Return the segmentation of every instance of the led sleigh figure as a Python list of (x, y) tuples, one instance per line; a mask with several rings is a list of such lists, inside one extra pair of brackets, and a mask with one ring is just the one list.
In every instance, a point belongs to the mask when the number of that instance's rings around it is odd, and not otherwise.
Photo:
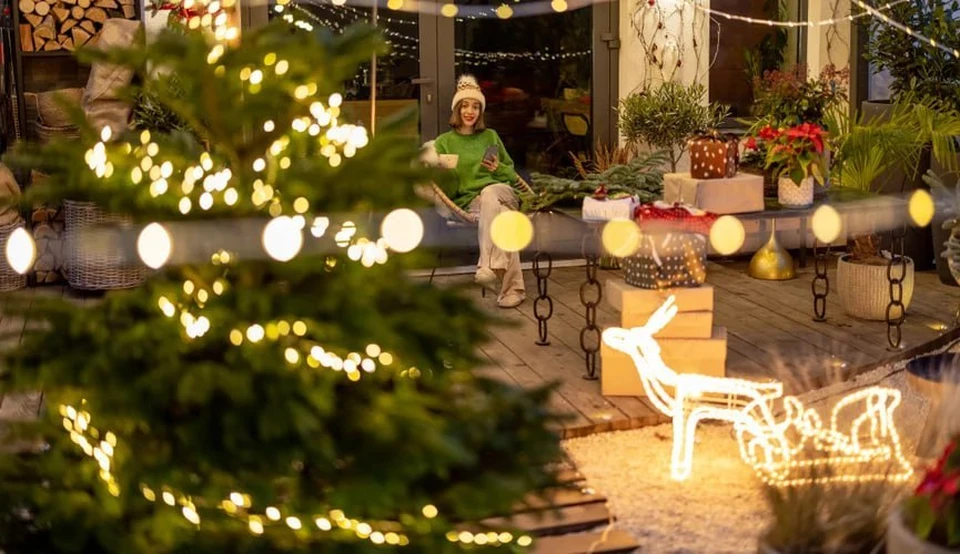
[[(893, 415), (900, 402), (899, 390), (882, 387), (871, 387), (856, 391), (841, 399), (832, 410), (830, 427), (825, 429), (818, 413), (812, 408), (806, 409), (797, 397), (783, 396), (783, 384), (777, 381), (759, 382), (742, 379), (676, 373), (663, 362), (655, 335), (667, 325), (678, 312), (671, 295), (643, 326), (630, 329), (612, 327), (603, 332), (603, 339), (609, 346), (631, 356), (648, 397), (656, 408), (672, 419), (673, 433), (671, 476), (678, 481), (688, 478), (692, 470), (693, 451), (697, 426), (701, 420), (727, 421), (733, 424), (743, 460), (752, 466), (765, 482), (780, 485), (799, 484), (810, 480), (810, 468), (827, 465), (831, 468), (850, 468), (849, 472), (832, 473), (817, 480), (846, 482), (884, 479), (907, 480), (912, 474), (912, 467), (903, 457)], [(849, 431), (845, 433), (838, 429), (842, 416), (851, 421)], [(805, 455), (812, 449), (817, 453), (813, 456)]]

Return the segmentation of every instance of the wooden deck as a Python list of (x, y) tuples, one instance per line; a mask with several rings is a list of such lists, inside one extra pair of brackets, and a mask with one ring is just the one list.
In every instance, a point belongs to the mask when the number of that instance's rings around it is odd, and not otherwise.
[[(922, 354), (960, 336), (960, 330), (951, 328), (960, 296), (960, 288), (942, 285), (933, 272), (917, 272), (914, 296), (903, 329), (903, 340), (900, 350), (888, 349), (886, 323), (858, 320), (843, 313), (834, 289), (829, 295), (825, 322), (813, 321), (811, 286), (813, 267), (798, 270), (798, 277), (792, 281), (774, 282), (757, 280), (746, 275), (746, 260), (722, 263), (710, 262), (707, 281), (715, 287), (715, 324), (726, 327), (728, 335), (727, 375), (750, 378), (775, 378), (784, 380), (790, 390), (796, 392), (848, 378), (884, 364)], [(531, 299), (515, 310), (497, 309), (492, 293), (478, 301), (513, 325), (493, 329), (493, 340), (481, 348), (487, 363), (482, 372), (529, 388), (556, 381), (560, 385), (552, 400), (554, 408), (571, 416), (561, 433), (567, 438), (599, 432), (634, 428), (666, 422), (666, 418), (642, 398), (601, 396), (600, 381), (586, 380), (584, 359), (579, 340), (585, 312), (577, 294), (584, 275), (584, 268), (554, 268), (548, 286), (554, 301), (554, 315), (549, 322), (550, 346), (536, 346), (537, 326)], [(598, 309), (597, 324), (602, 328), (619, 324), (619, 314), (604, 300)], [(470, 282), (472, 275), (436, 277), (436, 282)], [(620, 278), (620, 271), (600, 270), (598, 279)], [(526, 271), (527, 290), (535, 295), (536, 285), (533, 275)], [(835, 284), (835, 269), (832, 264), (827, 274)]]

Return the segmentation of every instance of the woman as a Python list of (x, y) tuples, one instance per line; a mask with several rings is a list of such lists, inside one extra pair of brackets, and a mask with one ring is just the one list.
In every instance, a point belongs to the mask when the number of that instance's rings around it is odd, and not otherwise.
[[(518, 179), (513, 162), (496, 132), (486, 128), (484, 122), (485, 98), (474, 77), (465, 74), (459, 79), (452, 105), (452, 113), (449, 122), (452, 130), (440, 135), (434, 142), (436, 152), (449, 168), (454, 170), (458, 178), (457, 190), (445, 191), (456, 204), (478, 218), (480, 254), (475, 280), (483, 286), (499, 291), (498, 305), (503, 308), (513, 308), (525, 301), (525, 290), (518, 252), (504, 252), (493, 243), (490, 233), (492, 221), (501, 212), (518, 209), (519, 202), (512, 186)], [(492, 146), (497, 154), (485, 157)]]

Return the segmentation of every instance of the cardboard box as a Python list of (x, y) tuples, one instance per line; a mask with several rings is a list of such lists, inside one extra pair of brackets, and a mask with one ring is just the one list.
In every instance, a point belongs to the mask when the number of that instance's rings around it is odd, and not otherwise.
[[(678, 312), (667, 326), (654, 336), (658, 338), (691, 338), (708, 339), (712, 337), (713, 331), (713, 311), (697, 311), (695, 312)], [(643, 326), (653, 313), (624, 312), (621, 317), (621, 327), (628, 328)]]
[(710, 285), (703, 285), (699, 287), (683, 288), (673, 288), (658, 290), (640, 288), (629, 285), (621, 278), (607, 280), (604, 295), (611, 306), (622, 313), (643, 314), (652, 314), (664, 303), (669, 296), (673, 295), (679, 312), (708, 311), (713, 311), (714, 303), (714, 288)]
[(664, 176), (664, 193), (663, 200), (668, 203), (684, 203), (717, 214), (734, 214), (763, 211), (765, 208), (763, 196), (763, 176), (744, 173), (737, 173), (734, 177), (717, 179), (695, 179), (688, 173), (669, 173)]
[[(666, 365), (679, 374), (697, 374), (718, 377), (725, 377), (726, 347), (727, 340), (726, 329), (722, 327), (715, 327), (713, 337), (706, 339), (663, 339), (659, 341), (661, 348), (661, 355)], [(631, 357), (602, 343), (601, 348), (601, 388), (603, 396), (646, 396), (638, 371)]]

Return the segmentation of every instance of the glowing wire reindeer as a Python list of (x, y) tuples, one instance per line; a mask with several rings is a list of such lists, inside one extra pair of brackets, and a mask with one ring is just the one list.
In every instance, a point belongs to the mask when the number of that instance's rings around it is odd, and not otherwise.
[[(673, 441), (671, 476), (680, 481), (691, 474), (696, 428), (701, 420), (729, 421), (733, 424), (743, 460), (753, 466), (763, 481), (780, 485), (798, 484), (811, 479), (803, 470), (814, 466), (829, 465), (832, 471), (845, 466), (854, 466), (852, 473), (838, 472), (820, 477), (821, 481), (907, 480), (912, 474), (912, 467), (903, 457), (893, 415), (900, 402), (900, 392), (886, 387), (870, 387), (853, 392), (840, 400), (832, 410), (830, 427), (825, 429), (816, 409), (806, 409), (797, 397), (784, 397), (782, 382), (763, 383), (733, 378), (713, 377), (695, 374), (678, 374), (664, 363), (654, 335), (665, 327), (678, 312), (672, 295), (649, 319), (645, 325), (631, 329), (610, 328), (603, 332), (603, 339), (609, 346), (630, 356), (635, 365), (647, 395), (657, 409), (673, 419)], [(838, 424), (841, 414), (858, 404), (862, 405), (862, 412), (853, 412), (849, 433), (841, 432)], [(811, 447), (820, 455), (810, 457), (799, 454)], [(774, 406), (779, 404), (780, 420), (774, 416)]]
[(790, 446), (783, 438), (783, 432), (778, 428), (790, 422), (776, 422), (770, 407), (773, 401), (783, 395), (782, 383), (761, 383), (738, 379), (706, 376), (695, 374), (678, 374), (663, 362), (659, 346), (653, 336), (667, 325), (678, 311), (672, 295), (649, 319), (644, 326), (631, 329), (610, 328), (603, 332), (603, 339), (609, 346), (630, 356), (636, 367), (647, 395), (656, 408), (673, 419), (673, 445), (671, 475), (676, 480), (686, 479), (691, 473), (696, 427), (701, 420), (722, 420), (734, 423), (736, 429), (748, 432), (753, 437), (761, 437), (765, 449), (780, 449), (784, 457), (789, 457)]

